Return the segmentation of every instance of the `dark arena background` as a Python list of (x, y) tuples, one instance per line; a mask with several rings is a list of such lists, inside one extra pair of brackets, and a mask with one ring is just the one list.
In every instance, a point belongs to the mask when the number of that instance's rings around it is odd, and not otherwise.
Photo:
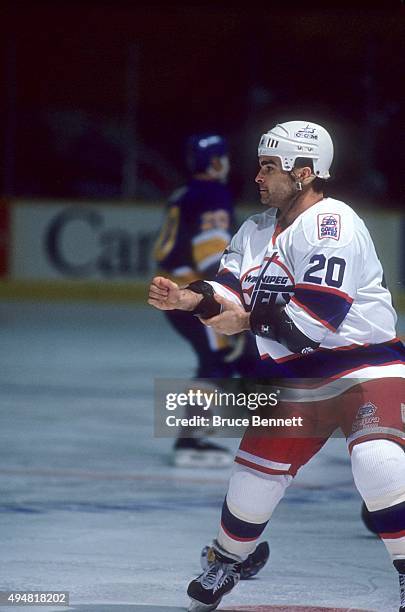
[[(277, 123), (297, 118), (325, 125), (336, 143), (328, 195), (348, 202), (366, 222), (377, 248), (398, 315), (398, 336), (405, 334), (405, 283), (403, 143), (404, 8), (401, 2), (328, 7), (314, 3), (265, 3), (239, 8), (226, 3), (61, 1), (3, 2), (0, 11), (0, 364), (0, 592), (68, 591), (70, 606), (52, 605), (43, 609), (106, 612), (176, 612), (187, 608), (187, 582), (199, 572), (200, 549), (213, 539), (231, 468), (191, 470), (171, 466), (172, 439), (154, 436), (154, 380), (192, 378), (196, 363), (189, 345), (173, 332), (161, 314), (147, 305), (147, 286), (155, 270), (152, 252), (169, 194), (186, 180), (185, 141), (190, 134), (209, 131), (222, 133), (229, 140), (231, 161), (230, 187), (237, 203), (237, 224), (261, 208), (254, 179), (257, 169), (257, 146), (260, 135)], [(353, 484), (345, 441), (337, 436), (299, 474), (265, 532), (271, 548), (270, 561), (258, 577), (239, 586), (219, 606), (225, 611), (276, 612), (397, 612), (397, 579), (382, 543), (366, 529), (360, 518), (361, 500)], [(236, 451), (238, 438), (225, 438), (221, 442)], [(13, 610), (0, 596), (0, 610)]]

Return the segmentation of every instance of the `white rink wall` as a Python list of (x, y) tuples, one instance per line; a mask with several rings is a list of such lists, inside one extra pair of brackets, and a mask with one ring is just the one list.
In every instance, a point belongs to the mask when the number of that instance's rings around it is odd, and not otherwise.
[[(154, 205), (139, 203), (16, 200), (2, 205), (0, 219), (0, 295), (11, 297), (77, 297), (113, 299), (118, 297), (122, 300), (142, 299), (145, 285), (154, 273), (153, 245), (163, 219), (164, 204)], [(384, 268), (388, 286), (400, 305), (404, 304), (405, 279), (405, 250), (403, 245), (404, 215), (398, 212), (370, 212), (359, 208), (359, 214), (363, 218), (371, 233)], [(237, 207), (238, 223), (259, 210), (259, 207)]]

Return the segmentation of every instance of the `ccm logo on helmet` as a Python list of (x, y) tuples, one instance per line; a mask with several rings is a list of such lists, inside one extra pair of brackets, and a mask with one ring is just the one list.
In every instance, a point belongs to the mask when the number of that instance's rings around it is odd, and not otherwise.
[(308, 124), (307, 126), (302, 128), (298, 131), (295, 134), (296, 137), (300, 137), (308, 139), (317, 140), (318, 140), (318, 136), (315, 132), (315, 128), (310, 128)]

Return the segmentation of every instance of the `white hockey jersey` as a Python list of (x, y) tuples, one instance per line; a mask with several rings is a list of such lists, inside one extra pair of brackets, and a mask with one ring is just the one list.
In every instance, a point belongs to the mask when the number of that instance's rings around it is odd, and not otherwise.
[(224, 253), (217, 278), (211, 284), (216, 292), (252, 311), (259, 304), (285, 303), (287, 313), (299, 330), (320, 345), (313, 356), (294, 354), (281, 344), (271, 339), (256, 337), (259, 351), (264, 360), (268, 356), (280, 364), (290, 363), (284, 374), (291, 376), (340, 376), (364, 367), (403, 363), (404, 348), (395, 335), (396, 316), (389, 291), (384, 284), (382, 267), (365, 224), (347, 204), (331, 198), (325, 198), (300, 214), (290, 226), (282, 231), (277, 223), (275, 208), (250, 217), (241, 227)]

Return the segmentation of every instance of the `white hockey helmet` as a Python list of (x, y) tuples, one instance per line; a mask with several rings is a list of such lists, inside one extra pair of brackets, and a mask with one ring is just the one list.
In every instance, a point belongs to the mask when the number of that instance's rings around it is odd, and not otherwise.
[(275, 156), (280, 159), (283, 170), (287, 171), (291, 171), (294, 166), (296, 158), (301, 157), (309, 158), (313, 160), (313, 168), (315, 176), (327, 180), (330, 176), (329, 171), (333, 158), (333, 145), (332, 140), (328, 132), (321, 126), (312, 122), (302, 121), (290, 121), (280, 124), (278, 124), (268, 132), (262, 135), (259, 143), (258, 152), (258, 156)]

